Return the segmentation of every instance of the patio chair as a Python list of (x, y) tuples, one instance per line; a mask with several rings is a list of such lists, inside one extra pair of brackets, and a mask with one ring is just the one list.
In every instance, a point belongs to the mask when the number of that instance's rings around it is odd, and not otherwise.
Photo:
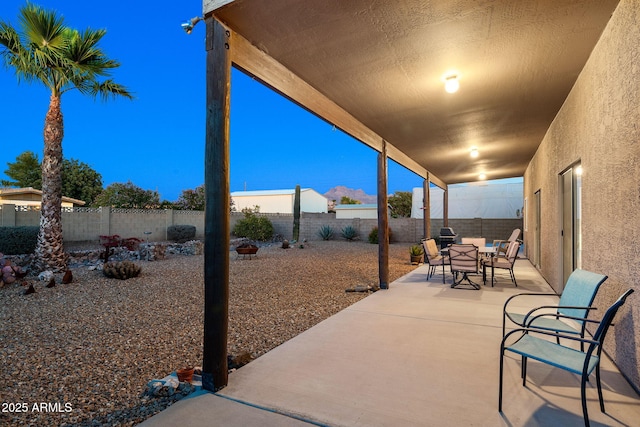
[[(527, 360), (531, 359), (574, 373), (581, 376), (581, 399), (585, 426), (590, 426), (586, 401), (586, 384), (591, 373), (595, 370), (596, 376), (596, 382), (601, 412), (605, 412), (600, 375), (600, 362), (602, 348), (607, 331), (618, 310), (624, 303), (626, 299), (635, 290), (629, 289), (619, 297), (617, 301), (607, 309), (601, 321), (582, 318), (581, 321), (599, 324), (592, 339), (580, 338), (573, 335), (565, 335), (561, 337), (588, 345), (587, 350), (580, 351), (573, 348), (564, 346), (549, 340), (544, 336), (555, 336), (555, 332), (531, 328), (519, 328), (512, 331), (503, 338), (500, 349), (499, 395), (498, 410), (502, 412), (504, 358), (506, 350), (521, 355), (521, 374), (524, 387), (526, 383)], [(506, 341), (512, 336), (520, 334), (514, 343), (506, 345)], [(559, 317), (565, 317), (576, 320), (574, 316), (555, 315)]]
[(517, 283), (513, 269), (518, 253), (520, 245), (519, 241), (515, 240), (510, 242), (506, 253), (504, 257), (495, 256), (487, 260), (482, 260), (483, 281), (486, 285), (486, 269), (490, 267), (491, 269), (491, 286), (493, 287), (495, 280), (495, 269), (505, 269), (509, 271), (510, 277), (516, 288), (517, 287)]
[(507, 240), (493, 240), (493, 247), (496, 248), (496, 256), (505, 256), (507, 251), (508, 246), (510, 242), (518, 240), (521, 230), (515, 228), (510, 236)]
[[(462, 238), (461, 239), (461, 243), (464, 244), (472, 244), (478, 247), (480, 253), (480, 248), (485, 248), (486, 244), (486, 239), (484, 238), (472, 237), (464, 237)], [(480, 263), (483, 256), (483, 255), (479, 254), (479, 260), (478, 262)], [(481, 266), (479, 263), (479, 268), (481, 268)]]
[(436, 244), (434, 239), (427, 239), (422, 241), (424, 249), (424, 255), (425, 261), (429, 266), (427, 274), (427, 280), (432, 277), (435, 271), (438, 266), (442, 266), (442, 280), (445, 284), (445, 265), (449, 265), (449, 260), (447, 256), (442, 256), (439, 251)]
[[(584, 339), (586, 328), (586, 322), (574, 320), (574, 326), (560, 319), (559, 315), (573, 317), (578, 319), (588, 317), (589, 311), (593, 309), (592, 304), (601, 284), (609, 277), (577, 268), (568, 278), (557, 306), (541, 306), (530, 309), (526, 314), (522, 314), (509, 311), (512, 303), (518, 303), (529, 296), (540, 296), (544, 295), (555, 296), (555, 293), (522, 293), (514, 295), (507, 299), (503, 307), (502, 334), (504, 338), (506, 330), (506, 320), (508, 319), (519, 327), (532, 327), (560, 333), (578, 335)], [(554, 310), (557, 317), (549, 316), (549, 310)]]
[[(463, 285), (467, 285), (476, 290), (480, 290), (480, 285), (476, 284), (469, 278), (469, 274), (479, 272), (478, 263), (478, 247), (472, 244), (452, 244), (449, 248), (449, 259), (451, 271), (453, 275), (453, 282), (451, 286), (453, 288)], [(459, 273), (462, 275), (460, 279), (456, 280)]]

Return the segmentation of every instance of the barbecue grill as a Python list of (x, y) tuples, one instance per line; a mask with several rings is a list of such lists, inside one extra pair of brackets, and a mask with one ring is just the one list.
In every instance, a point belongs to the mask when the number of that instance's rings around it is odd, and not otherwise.
[(441, 227), (440, 232), (440, 237), (439, 235), (441, 249), (445, 248), (449, 246), (454, 243), (455, 243), (457, 236), (451, 227)]

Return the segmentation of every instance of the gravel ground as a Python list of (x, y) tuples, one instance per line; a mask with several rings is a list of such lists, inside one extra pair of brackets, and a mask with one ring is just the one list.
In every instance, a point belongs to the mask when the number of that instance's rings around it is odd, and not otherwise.
[[(58, 426), (62, 425), (101, 426), (130, 426), (140, 422), (172, 404), (182, 396), (149, 398), (144, 392), (148, 381), (165, 376), (183, 366), (200, 366), (202, 359), (203, 312), (203, 256), (170, 255), (164, 260), (151, 262), (139, 261), (142, 271), (139, 277), (126, 280), (107, 279), (101, 272), (84, 267), (73, 270), (74, 282), (48, 289), (38, 281), (35, 294), (23, 295), (22, 286), (15, 284), (0, 289), (0, 426)], [(319, 241), (285, 250), (276, 245), (259, 248), (258, 257), (250, 260), (236, 259), (235, 251), (230, 254), (229, 354), (235, 356), (247, 351), (255, 358), (366, 296), (366, 293), (346, 293), (345, 288), (377, 284), (377, 246), (365, 242)], [(390, 244), (390, 279), (394, 280), (414, 269), (409, 263), (408, 244)]]

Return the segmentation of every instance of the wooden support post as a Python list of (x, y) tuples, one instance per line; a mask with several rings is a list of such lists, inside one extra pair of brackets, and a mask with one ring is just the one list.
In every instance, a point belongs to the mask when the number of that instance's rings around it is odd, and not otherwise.
[(226, 386), (228, 382), (227, 349), (228, 329), (229, 279), (229, 243), (230, 238), (229, 219), (230, 188), (229, 181), (229, 113), (231, 62), (229, 52), (229, 32), (215, 18), (207, 17), (206, 22), (206, 114), (205, 183), (206, 204), (205, 208), (204, 277), (204, 322), (203, 367), (202, 380), (204, 389), (215, 392)]
[(379, 251), (379, 285), (381, 289), (389, 289), (389, 247), (388, 218), (387, 178), (387, 162), (386, 141), (382, 140), (382, 149), (378, 156), (377, 185), (378, 243)]
[(430, 230), (431, 232), (430, 201), (430, 183), (429, 174), (427, 174), (427, 178), (423, 181), (423, 217), (424, 239), (430, 239), (431, 237)]

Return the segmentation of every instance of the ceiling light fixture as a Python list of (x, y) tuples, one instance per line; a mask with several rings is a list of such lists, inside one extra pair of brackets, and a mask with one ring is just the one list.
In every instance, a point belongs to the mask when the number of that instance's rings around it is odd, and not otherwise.
[(470, 150), (470, 155), (472, 158), (476, 158), (480, 155), (479, 154), (477, 147), (472, 147)]
[(459, 82), (458, 77), (456, 74), (453, 74), (449, 75), (444, 78), (445, 86), (445, 91), (449, 93), (454, 93), (458, 91), (459, 87)]
[(184, 31), (188, 34), (191, 34), (192, 31), (194, 26), (199, 22), (203, 20), (203, 18), (199, 17), (195, 17), (187, 21), (182, 23), (181, 26)]
[(479, 179), (483, 181), (486, 180), (486, 174), (482, 173), (479, 175)]

